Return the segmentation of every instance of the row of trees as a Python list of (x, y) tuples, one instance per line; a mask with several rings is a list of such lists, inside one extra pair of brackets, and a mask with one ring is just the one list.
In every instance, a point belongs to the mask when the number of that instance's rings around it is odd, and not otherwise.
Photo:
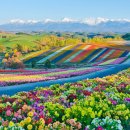
[(71, 44), (77, 44), (81, 42), (82, 41), (78, 38), (70, 38), (58, 37), (54, 35), (48, 35), (50, 36), (45, 36), (40, 39), (36, 40), (36, 42), (35, 42), (40, 49), (41, 49), (46, 46), (48, 46), (50, 48), (56, 47), (60, 47)]
[[(90, 38), (86, 38), (85, 41), (87, 43), (103, 43), (111, 41), (119, 41), (123, 40), (121, 37), (117, 36), (118, 37), (110, 38), (106, 38), (98, 37)], [(84, 39), (83, 37), (82, 42)]]
[[(98, 43), (99, 42), (105, 42), (109, 40), (109, 41), (112, 40), (122, 40), (122, 38), (118, 36), (117, 36), (113, 38), (96, 37), (92, 38), (82, 37), (75, 37), (67, 36), (69, 37), (63, 36), (59, 36), (61, 37), (54, 35), (43, 35), (45, 36), (41, 36), (36, 39), (37, 40), (32, 41), (32, 45), (30, 42), (30, 45), (22, 44), (21, 44), (19, 40), (19, 43), (12, 47), (6, 47), (6, 51), (7, 50), (10, 52), (15, 49), (16, 49), (20, 52), (25, 54), (28, 53), (41, 50), (48, 48), (50, 49), (56, 47), (60, 47), (65, 46), (71, 44), (77, 44), (83, 42), (83, 43), (94, 42)], [(0, 52), (5, 51), (5, 47), (1, 44), (0, 45)]]
[(18, 44), (13, 48), (17, 49), (19, 52), (24, 53), (28, 53), (33, 51), (37, 51), (48, 48), (50, 49), (56, 47), (60, 47), (72, 44), (85, 43), (92, 43), (90, 42), (94, 43), (92, 42), (97, 43), (102, 43), (107, 41), (116, 40), (122, 40), (122, 38), (121, 37), (109, 38), (96, 37), (92, 38), (69, 38), (59, 37), (52, 35), (48, 35), (43, 37), (39, 39), (38, 38), (35, 42), (34, 40), (35, 44), (35, 46), (33, 47), (25, 46), (27, 45)]
[(81, 39), (77, 38), (68, 38), (60, 37), (53, 35), (47, 35), (37, 38), (37, 40), (32, 41), (32, 45), (30, 42), (30, 45), (28, 45), (20, 43), (20, 40), (19, 43), (12, 47), (6, 47), (6, 51), (4, 46), (0, 44), (0, 52), (3, 52), (7, 51), (11, 53), (12, 53), (13, 50), (17, 49), (17, 51), (22, 53), (23, 54), (29, 53), (32, 52), (39, 51), (44, 49), (48, 49), (46, 48), (50, 49), (52, 48), (65, 46), (71, 44), (77, 44), (81, 42)]

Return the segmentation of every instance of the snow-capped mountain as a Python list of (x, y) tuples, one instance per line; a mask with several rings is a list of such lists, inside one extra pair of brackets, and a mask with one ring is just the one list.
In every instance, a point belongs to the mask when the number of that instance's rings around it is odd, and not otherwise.
[(78, 20), (70, 18), (64, 18), (60, 20), (47, 19), (43, 20), (29, 20), (15, 19), (10, 21), (9, 23), (0, 25), (0, 30), (11, 31), (47, 31), (66, 31), (75, 32), (79, 31), (92, 32), (130, 32), (130, 20), (128, 19), (112, 19), (97, 17), (99, 18), (88, 18), (80, 20)]

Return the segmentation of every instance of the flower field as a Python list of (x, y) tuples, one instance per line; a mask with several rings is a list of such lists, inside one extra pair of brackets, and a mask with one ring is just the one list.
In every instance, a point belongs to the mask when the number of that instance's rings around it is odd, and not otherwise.
[[(19, 56), (25, 65), (26, 69), (8, 69), (3, 70), (1, 66), (0, 73), (0, 130), (129, 130), (130, 128), (130, 68), (129, 67), (130, 61), (130, 50), (126, 48), (116, 47), (116, 45), (111, 46), (109, 45), (80, 43), (80, 41), (75, 44), (70, 43), (63, 46), (59, 46), (47, 47), (41, 50), (37, 51), (32, 51), (26, 55), (22, 52), (20, 53), (24, 55)], [(45, 66), (45, 62), (50, 59), (51, 68), (47, 69), (42, 69), (41, 67)], [(43, 42), (42, 46), (45, 46), (45, 43)], [(32, 68), (28, 68), (31, 64)], [(33, 67), (33, 64), (37, 65)], [(102, 78), (96, 78), (98, 77), (104, 77)], [(123, 70), (127, 68), (129, 69), (125, 70)], [(62, 67), (63, 69), (59, 68)]]
[(72, 68), (68, 69), (59, 69), (44, 71), (46, 70), (33, 70), (35, 71), (31, 70), (0, 70), (1, 74), (0, 72), (0, 87), (7, 86), (22, 84), (27, 83), (43, 81), (52, 80), (60, 79), (64, 78), (68, 78), (70, 77), (82, 75), (90, 73), (97, 71), (99, 71), (106, 68), (107, 67), (90, 67), (86, 68), (82, 68), (76, 69)]
[[(103, 78), (97, 78), (88, 80), (80, 81), (76, 83), (66, 83), (61, 86), (57, 84), (56, 85), (52, 85), (48, 88), (36, 88), (35, 90), (28, 92), (21, 92), (16, 94), (12, 96), (8, 96), (4, 95), (0, 97), (0, 130), (129, 130), (130, 126), (130, 69), (128, 69), (119, 73), (115, 75), (108, 76)], [(28, 72), (31, 74), (33, 72)], [(22, 72), (23, 74), (26, 72)]]
[(58, 50), (55, 52), (42, 59), (39, 61), (38, 62), (38, 63), (42, 63), (46, 61), (46, 60), (51, 58), (59, 53), (63, 51), (69, 47), (73, 45), (69, 45), (69, 46), (64, 47), (59, 50)]
[[(50, 63), (58, 63), (56, 64), (65, 63), (86, 63), (90, 64), (95, 63), (101, 62), (99, 63), (106, 62), (107, 64), (107, 61), (112, 64), (113, 63), (108, 61), (116, 59), (115, 60), (119, 58), (127, 58), (130, 53), (128, 50), (124, 50), (112, 48), (106, 47), (97, 46), (97, 45), (78, 44), (76, 45), (71, 45), (67, 46), (57, 49), (53, 50), (53, 49), (48, 51), (48, 52), (39, 55), (36, 55), (36, 57), (28, 59), (25, 63), (32, 63), (30, 62), (34, 61), (38, 64), (42, 64), (43, 63), (48, 59), (52, 62)], [(123, 63), (123, 60), (122, 61)]]

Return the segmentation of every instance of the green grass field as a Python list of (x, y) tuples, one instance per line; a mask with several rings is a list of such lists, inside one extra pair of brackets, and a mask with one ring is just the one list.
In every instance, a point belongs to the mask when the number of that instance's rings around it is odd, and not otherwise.
[(25, 35), (27, 34), (19, 35), (12, 35), (14, 34), (8, 36), (7, 34), (7, 38), (0, 38), (0, 44), (4, 46), (4, 47), (8, 47), (12, 48), (16, 46), (18, 44), (20, 44), (24, 46), (28, 46), (31, 47), (32, 45), (32, 47), (36, 45), (35, 41), (41, 37), (42, 36), (34, 35)]

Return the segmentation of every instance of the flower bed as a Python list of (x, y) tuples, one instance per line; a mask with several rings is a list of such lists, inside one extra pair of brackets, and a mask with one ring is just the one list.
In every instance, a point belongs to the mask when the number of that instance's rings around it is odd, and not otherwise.
[(65, 61), (65, 64), (67, 62), (71, 62), (71, 60), (72, 60), (83, 52), (91, 46), (89, 45), (85, 45), (81, 48), (79, 49), (81, 50), (79, 50), (74, 54)]
[(20, 69), (8, 70), (6, 70), (0, 69), (0, 73), (20, 73), (27, 72), (31, 72), (33, 70), (28, 70)]
[(37, 62), (38, 63), (44, 63), (46, 60), (51, 58), (61, 52), (65, 49), (66, 49), (71, 46), (73, 45), (69, 45), (69, 46), (64, 47), (59, 50), (58, 50), (50, 55), (49, 55), (46, 57)]
[(0, 130), (14, 130), (12, 129), (19, 130), (77, 130), (129, 130), (130, 126), (130, 69), (121, 72), (116, 75), (108, 76), (103, 78), (99, 78), (82, 81), (75, 83), (67, 83), (62, 86), (58, 85), (58, 84), (50, 86), (49, 88), (38, 88), (32, 91), (28, 92), (21, 92), (11, 97), (3, 95), (0, 99)]
[(41, 71), (43, 70), (38, 71), (26, 72), (25, 70), (25, 73), (15, 74), (0, 74), (0, 87), (7, 86), (16, 85), (26, 83), (37, 82), (50, 80), (54, 80), (64, 78), (68, 78), (74, 76), (84, 75), (85, 74), (90, 73), (104, 69), (103, 67), (101, 68), (85, 68), (75, 69), (77, 70), (73, 69), (67, 69), (69, 70), (64, 69), (66, 70), (59, 69), (58, 71), (58, 69), (54, 71)]
[(103, 61), (116, 50), (112, 49), (109, 49), (109, 50), (99, 57), (96, 61)]
[(70, 61), (72, 62), (80, 62), (81, 61), (90, 54), (96, 49), (96, 46), (92, 45), (90, 46), (88, 47), (90, 48), (88, 48), (82, 52), (74, 58)]
[(110, 55), (105, 59), (108, 60), (120, 57), (125, 51), (119, 50), (118, 49), (116, 50)]
[(90, 63), (91, 61), (91, 63), (96, 62), (96, 60), (106, 52), (110, 49), (108, 48), (102, 48), (102, 50), (91, 58), (88, 62)]
[(91, 53), (88, 55), (87, 54), (87, 58), (86, 56), (83, 60), (79, 61), (82, 63), (87, 62), (90, 60), (102, 50), (102, 48), (97, 48), (99, 49), (95, 49), (89, 52)]
[(69, 46), (58, 53), (49, 59), (52, 61), (56, 58), (63, 54), (67, 51), (70, 50), (76, 46), (75, 45)]
[(25, 61), (24, 62), (28, 60), (38, 56), (48, 51), (48, 49), (44, 49), (46, 50), (42, 50), (40, 51), (34, 52), (23, 57), (21, 57), (21, 60)]
[(82, 47), (86, 46), (84, 44), (80, 44), (80, 46), (79, 46), (75, 49), (68, 55), (61, 59), (58, 63), (62, 63), (66, 61), (68, 60), (66, 59), (68, 59), (74, 55), (79, 51), (82, 49), (84, 48)]
[(105, 61), (101, 62), (100, 62), (94, 65), (106, 65), (111, 64), (112, 65), (119, 64), (123, 62), (128, 58), (126, 57), (120, 57), (122, 58), (118, 58)]
[(65, 50), (64, 53), (63, 53), (60, 55), (56, 57), (52, 60), (50, 61), (53, 63), (58, 63), (58, 62), (66, 57), (68, 57), (66, 56), (72, 53), (72, 52), (80, 46), (82, 45), (80, 44), (77, 45), (70, 49)]
[(56, 64), (63, 63), (82, 63), (88, 63), (99, 62), (109, 60), (116, 58), (126, 57), (128, 55), (129, 51), (127, 50), (123, 50), (115, 49), (107, 47), (101, 47), (100, 49), (100, 46), (87, 44), (78, 44), (76, 45), (71, 45), (63, 47), (53, 49), (44, 51), (42, 53), (37, 52), (36, 51), (34, 56), (30, 55), (26, 57), (23, 61), (28, 64), (30, 64), (32, 62), (36, 62), (36, 64), (41, 64), (45, 62), (48, 58), (52, 63), (58, 63)]

